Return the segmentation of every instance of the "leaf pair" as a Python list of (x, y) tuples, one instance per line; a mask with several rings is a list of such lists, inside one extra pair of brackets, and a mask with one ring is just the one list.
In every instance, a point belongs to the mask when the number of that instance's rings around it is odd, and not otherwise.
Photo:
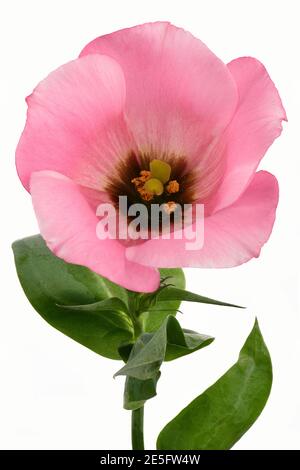
[[(27, 297), (37, 312), (51, 325), (74, 340), (105, 357), (120, 360), (119, 348), (124, 344), (132, 344), (134, 340), (134, 331), (132, 322), (128, 314), (128, 291), (105, 278), (94, 273), (85, 267), (67, 263), (51, 253), (41, 236), (37, 235), (14, 242), (13, 247), (17, 271), (20, 282)], [(160, 302), (152, 320), (150, 311), (144, 314), (145, 329), (152, 331), (163, 322), (166, 316), (165, 310)], [(179, 287), (184, 287), (184, 276), (181, 269), (167, 269), (161, 271), (163, 277), (172, 275), (172, 283)], [(179, 300), (164, 302), (165, 307), (170, 313), (175, 315), (180, 303)]]
[[(145, 297), (149, 294), (133, 293), (94, 273), (85, 267), (66, 263), (61, 259), (53, 255), (46, 245), (41, 236), (37, 235), (17, 241), (13, 244), (13, 248), (18, 275), (25, 294), (38, 313), (50, 324), (63, 333), (102, 356), (113, 359), (122, 359), (120, 352), (125, 344), (130, 350), (135, 341), (134, 328), (128, 310), (131, 296)], [(168, 287), (160, 290), (158, 297), (148, 310), (140, 314), (145, 332), (156, 332), (169, 315), (176, 315), (180, 305), (181, 300), (203, 302), (221, 305), (230, 305), (184, 291), (185, 283), (184, 275), (182, 269), (160, 269), (161, 277), (169, 279), (174, 287)]]

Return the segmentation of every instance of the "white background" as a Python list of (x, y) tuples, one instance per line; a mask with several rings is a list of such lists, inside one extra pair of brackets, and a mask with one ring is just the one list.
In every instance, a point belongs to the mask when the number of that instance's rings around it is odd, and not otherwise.
[(154, 448), (158, 431), (187, 404), (220, 376), (234, 361), (257, 315), (273, 359), (274, 383), (270, 399), (262, 415), (246, 435), (235, 445), (234, 449), (300, 449), (300, 429), (299, 335), (300, 327), (298, 302), (299, 278), (299, 203), (300, 168), (299, 164), (300, 66), (299, 1), (252, 0), (116, 1), (11, 0), (1, 3), (0, 22), (1, 66), (0, 70), (1, 156), (0, 186), (1, 194), (1, 285), (0, 296), (1, 312), (0, 335), (0, 447), (14, 449), (130, 449), (130, 413), (122, 409), (123, 378), (113, 380), (112, 376), (121, 364), (103, 358), (74, 342), (46, 324), (31, 307), (23, 293), (16, 277), (10, 245), (13, 240), (38, 232), (29, 196), (18, 181), (14, 166), (14, 151), (25, 120), (25, 98), (36, 84), (53, 69), (77, 56), (84, 45), (96, 36), (129, 26), (153, 20), (168, 20), (187, 29), (200, 38), (225, 62), (242, 55), (256, 56), (265, 64), (281, 95), (289, 120), (281, 137), (274, 144), (260, 166), (274, 173), (279, 180), (281, 194), (277, 218), (273, 233), (260, 258), (240, 267), (226, 270), (186, 270), (188, 288), (198, 293), (248, 306), (247, 311), (188, 304), (183, 305), (184, 315), (179, 318), (185, 327), (216, 336), (216, 342), (204, 350), (163, 366), (157, 397), (146, 405), (146, 448)]

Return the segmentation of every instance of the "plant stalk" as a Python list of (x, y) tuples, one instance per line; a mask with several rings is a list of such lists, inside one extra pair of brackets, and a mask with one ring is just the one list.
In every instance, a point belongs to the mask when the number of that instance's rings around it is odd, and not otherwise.
[(132, 443), (132, 449), (135, 450), (144, 450), (144, 433), (143, 429), (144, 419), (144, 407), (142, 407), (132, 411), (131, 429)]

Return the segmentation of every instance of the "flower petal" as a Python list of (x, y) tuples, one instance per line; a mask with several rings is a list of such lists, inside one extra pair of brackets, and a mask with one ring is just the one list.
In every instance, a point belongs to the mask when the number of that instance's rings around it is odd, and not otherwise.
[(53, 72), (37, 86), (33, 93), (27, 98), (28, 106), (27, 121), (16, 152), (16, 159), (17, 167), (20, 178), (28, 190), (30, 176), (33, 171), (48, 170), (57, 171), (89, 187), (100, 189), (103, 177), (114, 165), (117, 158), (130, 148), (128, 132), (122, 114), (125, 98), (125, 85), (123, 72), (120, 67), (112, 58), (99, 55), (91, 55), (65, 64)]
[(204, 219), (204, 246), (198, 251), (186, 250), (185, 246), (186, 240), (174, 240), (152, 239), (138, 246), (127, 248), (126, 255), (128, 259), (148, 266), (163, 267), (175, 267), (184, 266), (188, 267), (221, 268), (237, 266), (253, 258), (259, 256), (261, 248), (268, 239), (271, 233), (275, 218), (275, 214), (278, 201), (278, 186), (276, 178), (268, 172), (260, 171), (255, 176), (245, 192), (234, 204)]
[(96, 39), (86, 46), (80, 56), (92, 53), (107, 54), (115, 59), (121, 66), (124, 72), (126, 83), (126, 112), (135, 140), (142, 151), (155, 151), (161, 156), (165, 152), (188, 157), (198, 161), (207, 157), (204, 153), (208, 147), (223, 130), (231, 118), (237, 103), (237, 94), (235, 82), (227, 68), (204, 44), (189, 33), (166, 22), (156, 22), (125, 29)]
[(96, 233), (96, 228), (98, 220), (95, 214), (81, 192), (79, 186), (70, 179), (61, 174), (50, 171), (34, 172), (31, 177), (30, 188), (34, 207), (41, 233), (49, 248), (54, 254), (68, 262), (85, 266), (114, 282), (128, 289), (145, 292), (152, 292), (158, 288), (160, 280), (159, 271), (128, 261), (125, 257), (125, 248), (116, 240), (98, 240)]
[(228, 68), (237, 83), (239, 94), (239, 104), (235, 115), (219, 145), (219, 151), (224, 153), (228, 162), (224, 178), (213, 203), (215, 211), (232, 204), (244, 190), (257, 168), (260, 161), (271, 144), (280, 134), (282, 130), (282, 120), (288, 120), (276, 87), (270, 78), (265, 68), (258, 60), (248, 57), (244, 57), (232, 61), (228, 64)]

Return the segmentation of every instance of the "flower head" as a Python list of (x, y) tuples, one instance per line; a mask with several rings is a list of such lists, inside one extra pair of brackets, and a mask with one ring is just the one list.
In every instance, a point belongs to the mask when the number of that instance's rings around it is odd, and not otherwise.
[[(229, 267), (241, 264), (258, 255), (272, 230), (278, 198), (278, 187), (275, 177), (264, 171), (256, 172), (259, 162), (274, 139), (280, 135), (282, 122), (286, 117), (278, 92), (262, 64), (253, 58), (239, 58), (226, 65), (201, 42), (189, 33), (166, 22), (157, 22), (119, 31), (96, 39), (84, 48), (79, 58), (60, 67), (39, 84), (29, 97), (27, 121), (17, 149), (17, 169), (24, 186), (31, 192), (33, 204), (42, 234), (49, 248), (58, 256), (69, 262), (84, 265), (115, 282), (132, 290), (153, 291), (159, 286), (158, 267)], [(186, 204), (205, 204), (204, 246), (195, 252), (187, 250), (183, 239), (164, 239), (161, 235), (131, 243), (118, 239), (99, 240), (96, 234), (98, 219), (96, 209), (99, 204), (110, 202), (118, 209), (118, 196), (126, 196), (130, 205), (142, 203), (149, 207), (157, 202), (163, 205), (165, 212), (171, 215)]]

